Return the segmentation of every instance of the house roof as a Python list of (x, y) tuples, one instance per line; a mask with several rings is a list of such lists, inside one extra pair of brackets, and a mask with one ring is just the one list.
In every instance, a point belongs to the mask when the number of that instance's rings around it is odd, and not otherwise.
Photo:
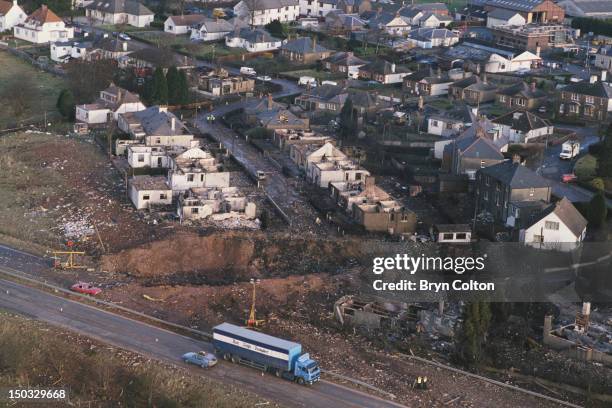
[(299, 5), (299, 0), (268, 0), (246, 1), (243, 0), (242, 3), (250, 10), (261, 10), (278, 9), (289, 6), (295, 6)]
[(592, 14), (596, 15), (598, 14), (603, 15), (612, 14), (612, 3), (608, 0), (567, 0), (559, 2), (560, 7), (564, 7), (569, 14), (573, 15), (575, 10), (579, 14), (587, 15)]
[(253, 44), (256, 43), (265, 43), (280, 42), (281, 40), (271, 36), (267, 31), (261, 29), (246, 27), (241, 27), (236, 30), (232, 35), (235, 37), (241, 38)]
[(323, 60), (324, 62), (328, 62), (334, 64), (345, 66), (353, 66), (364, 65), (368, 62), (356, 56), (351, 52), (338, 52)]
[(513, 17), (517, 14), (520, 14), (517, 12), (519, 11), (500, 8), (496, 8), (494, 9), (488, 13), (488, 17), (495, 18), (497, 19), (506, 21)]
[(189, 15), (172, 16), (168, 17), (176, 26), (189, 26), (197, 24), (203, 21), (206, 17), (200, 14), (193, 14)]
[(361, 67), (359, 69), (367, 72), (371, 72), (379, 74), (387, 75), (395, 73), (402, 73), (409, 72), (405, 68), (381, 59), (377, 59)]
[(305, 120), (298, 117), (294, 114), (288, 110), (284, 109), (277, 110), (269, 110), (261, 111), (257, 113), (257, 117), (264, 126), (277, 126), (284, 125), (288, 126), (305, 125), (308, 123)]
[(537, 88), (534, 89), (529, 85), (523, 82), (518, 83), (502, 89), (496, 93), (509, 96), (522, 96), (529, 99), (540, 98), (545, 97), (547, 94), (543, 91)]
[(509, 126), (513, 129), (526, 133), (533, 130), (552, 126), (549, 121), (527, 111), (515, 110), (517, 111), (510, 112), (495, 119), (491, 122), (498, 124)]
[(520, 164), (509, 160), (478, 170), (483, 174), (490, 176), (506, 185), (508, 185), (513, 188), (521, 189), (530, 188), (546, 188), (551, 186), (550, 182), (546, 179), (540, 176), (531, 170)]
[(612, 97), (612, 86), (605, 82), (598, 81), (594, 83), (588, 83), (585, 81), (574, 83), (568, 85), (562, 89), (562, 91), (585, 95), (611, 99)]
[(41, 25), (47, 23), (58, 22), (62, 21), (58, 16), (45, 5), (43, 5), (34, 12), (25, 20), (29, 23), (35, 22)]
[[(132, 118), (141, 125), (147, 136), (160, 136), (181, 135), (188, 134), (187, 129), (185, 126), (173, 113), (159, 110), (159, 106), (153, 106), (138, 112), (122, 114)], [(172, 121), (174, 118), (174, 131), (172, 128)]]
[(429, 116), (429, 118), (434, 119), (445, 121), (450, 121), (463, 123), (467, 125), (473, 123), (475, 120), (474, 114), (469, 106), (465, 104), (459, 104), (459, 105), (450, 110), (445, 110), (438, 113), (434, 113)]
[(338, 85), (324, 84), (303, 92), (302, 95), (305, 97), (311, 97), (323, 100), (330, 100), (338, 95), (347, 94), (346, 89)]
[(8, 1), (0, 0), (0, 15), (6, 15), (12, 8), (14, 4), (13, 3)]
[(521, 11), (525, 12), (529, 11), (533, 9), (546, 0), (484, 0), (484, 4), (488, 6), (492, 6), (500, 8)]
[(430, 41), (435, 39), (458, 38), (458, 35), (447, 29), (443, 28), (420, 28), (409, 31), (409, 37), (417, 40), (421, 40)]
[(125, 103), (136, 103), (141, 101), (139, 95), (133, 93), (123, 88), (117, 86), (113, 83), (111, 83), (108, 88), (102, 91), (108, 93), (109, 93), (117, 97), (118, 101), (118, 105)]
[(554, 213), (573, 234), (577, 237), (581, 236), (587, 225), (587, 221), (569, 200), (565, 196), (561, 200), (548, 206), (533, 220), (527, 228), (532, 226), (549, 215)]
[(462, 157), (479, 159), (502, 160), (504, 157), (499, 148), (489, 138), (476, 134), (472, 135), (474, 136), (460, 138), (456, 139), (455, 145), (456, 149), (460, 152)]
[(204, 18), (197, 24), (198, 30), (204, 28), (206, 32), (211, 33), (223, 33), (230, 32), (235, 29), (235, 24), (231, 21), (220, 19), (208, 18)]
[(130, 0), (96, 0), (85, 7), (86, 9), (97, 10), (102, 12), (116, 14), (123, 13), (140, 16), (147, 15), (153, 15), (154, 13), (144, 5), (136, 1)]
[(327, 52), (329, 50), (319, 44), (310, 37), (301, 37), (294, 40), (289, 41), (283, 45), (282, 45), (281, 49), (301, 54)]

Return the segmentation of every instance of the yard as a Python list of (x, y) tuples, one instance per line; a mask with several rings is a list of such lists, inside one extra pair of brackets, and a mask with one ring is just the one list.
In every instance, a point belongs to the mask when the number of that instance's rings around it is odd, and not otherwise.
[(178, 44), (172, 47), (176, 50), (190, 55), (196, 58), (210, 61), (217, 58), (231, 56), (239, 56), (247, 52), (241, 48), (234, 48), (226, 47), (222, 42), (212, 43), (194, 43), (187, 40), (184, 44)]
[(347, 74), (337, 73), (333, 73), (325, 71), (319, 71), (312, 69), (306, 69), (304, 70), (290, 71), (280, 73), (283, 75), (297, 80), (298, 79), (303, 76), (309, 76), (314, 78), (320, 81), (340, 79), (345, 79)]
[(131, 32), (130, 35), (131, 37), (150, 43), (159, 47), (175, 47), (190, 44), (189, 36), (185, 35), (175, 35), (167, 33), (160, 31), (138, 31), (136, 32)]
[[(10, 84), (23, 83), (23, 78), (30, 78), (30, 84), (25, 92), (26, 84), (21, 88), (25, 91), (13, 96), (23, 98), (24, 109), (17, 119), (14, 112), (6, 107), (0, 111), (0, 129), (21, 121), (41, 121), (46, 111), (48, 116), (52, 116), (57, 113), (55, 106), (57, 98), (61, 90), (67, 86), (65, 80), (36, 68), (17, 57), (4, 51), (0, 51), (0, 93), (6, 101), (14, 99), (6, 92), (10, 92)], [(20, 90), (16, 89), (16, 93)]]

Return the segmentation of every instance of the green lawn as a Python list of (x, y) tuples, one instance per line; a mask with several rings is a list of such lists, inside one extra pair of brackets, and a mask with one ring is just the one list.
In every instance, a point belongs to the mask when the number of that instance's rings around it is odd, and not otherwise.
[(239, 56), (247, 52), (241, 48), (231, 48), (227, 47), (222, 43), (189, 43), (173, 47), (178, 51), (187, 53), (194, 57), (206, 60), (210, 60), (214, 58), (223, 57), (233, 55)]
[[(22, 120), (26, 121), (31, 120), (36, 121), (42, 119), (45, 111), (52, 115), (56, 112), (55, 104), (58, 96), (61, 90), (67, 86), (65, 80), (38, 69), (23, 60), (4, 51), (0, 51), (0, 94), (4, 91), (9, 84), (21, 81), (25, 78), (30, 78), (32, 92), (28, 95), (28, 99), (32, 101), (27, 103), (27, 108), (21, 118), (15, 118), (13, 112), (7, 108), (10, 101), (5, 100), (5, 108), (0, 110), (0, 128)], [(6, 99), (7, 95), (2, 98)]]
[(185, 45), (190, 43), (188, 35), (175, 35), (159, 31), (143, 31), (141, 32), (132, 32), (131, 36), (137, 39), (143, 40), (152, 43), (161, 47), (165, 47), (180, 46)]

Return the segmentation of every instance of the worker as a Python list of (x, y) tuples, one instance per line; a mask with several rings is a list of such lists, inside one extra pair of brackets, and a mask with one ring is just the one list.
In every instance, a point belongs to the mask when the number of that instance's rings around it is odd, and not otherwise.
[(417, 381), (416, 387), (417, 389), (421, 389), (422, 387), (422, 377), (420, 376), (418, 376)]
[(422, 389), (427, 390), (428, 388), (427, 377), (425, 377), (423, 378)]

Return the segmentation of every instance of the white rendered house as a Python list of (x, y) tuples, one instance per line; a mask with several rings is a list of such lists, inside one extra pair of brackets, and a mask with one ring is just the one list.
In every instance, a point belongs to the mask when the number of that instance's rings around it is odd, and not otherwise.
[(15, 25), (23, 23), (26, 19), (27, 15), (19, 5), (18, 6), (17, 0), (9, 1), (0, 0), (0, 32), (12, 29)]
[(65, 22), (45, 5), (43, 5), (33, 13), (23, 22), (14, 26), (14, 36), (19, 39), (34, 43), (41, 44), (48, 43), (54, 41), (70, 39), (74, 37), (74, 31), (72, 27), (66, 27)]

